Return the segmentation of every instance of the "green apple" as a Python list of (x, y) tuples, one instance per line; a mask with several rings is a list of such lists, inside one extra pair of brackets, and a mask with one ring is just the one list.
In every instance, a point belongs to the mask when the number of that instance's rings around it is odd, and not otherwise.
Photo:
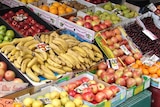
[(108, 15), (109, 15), (109, 13), (105, 11), (101, 14)]
[(0, 35), (6, 36), (5, 35), (6, 32), (2, 30), (0, 30)]
[(2, 41), (4, 40), (0, 40), (0, 43), (4, 42)]
[(5, 32), (7, 29), (5, 25), (1, 25), (0, 28), (0, 30)]
[(54, 107), (61, 107), (61, 103), (60, 99), (53, 99), (51, 103)]
[(61, 102), (63, 106), (64, 105), (69, 101), (70, 101), (69, 97), (63, 97), (65, 98), (61, 98)]
[(3, 41), (6, 41), (11, 42), (13, 40), (12, 37), (5, 36), (3, 39)]
[(35, 100), (34, 102), (33, 100), (32, 107), (43, 107), (43, 103), (39, 100)]
[(106, 5), (108, 4), (104, 5), (103, 9), (104, 8), (106, 10), (112, 11), (110, 10), (112, 10), (112, 6), (110, 5)]
[(4, 36), (0, 34), (0, 40), (3, 40)]
[(7, 30), (6, 32), (6, 36), (13, 38), (14, 38), (15, 34), (13, 30)]
[(86, 14), (91, 15), (93, 15), (93, 12), (91, 11), (87, 11)]
[(121, 5), (121, 10), (125, 10), (129, 8), (125, 5)]
[(97, 15), (99, 15), (103, 13), (99, 10), (98, 10), (94, 13)]

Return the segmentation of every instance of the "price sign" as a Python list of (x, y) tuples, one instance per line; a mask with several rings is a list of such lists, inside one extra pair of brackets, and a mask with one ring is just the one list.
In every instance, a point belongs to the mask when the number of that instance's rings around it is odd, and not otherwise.
[(107, 61), (106, 61), (108, 65), (108, 68), (112, 68), (116, 70), (117, 69), (119, 69), (117, 58), (113, 58), (111, 59), (107, 59)]
[(124, 45), (120, 46), (120, 47), (125, 54), (128, 55), (132, 53), (127, 49), (127, 47), (125, 45)]

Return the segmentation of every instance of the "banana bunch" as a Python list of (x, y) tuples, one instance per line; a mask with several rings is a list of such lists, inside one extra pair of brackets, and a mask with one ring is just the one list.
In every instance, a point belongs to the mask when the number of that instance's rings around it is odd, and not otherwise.
[[(14, 66), (22, 72), (26, 74), (29, 78), (36, 82), (40, 82), (40, 80), (38, 76), (42, 76), (50, 80), (55, 80), (58, 78), (54, 75), (54, 71), (55, 72), (59, 74), (64, 74), (67, 72), (71, 72), (75, 70), (85, 70), (89, 68), (94, 65), (104, 57), (98, 47), (93, 44), (92, 44), (85, 42), (81, 42), (72, 36), (65, 34), (60, 35), (55, 32), (53, 32), (49, 34), (41, 34), (39, 37), (40, 40), (37, 40), (30, 36), (23, 38), (17, 38), (15, 39), (11, 42), (1, 43), (0, 46), (1, 53), (2, 51), (14, 65)], [(37, 44), (41, 42), (40, 41), (44, 43), (49, 45), (50, 49), (47, 51), (41, 51), (41, 50), (37, 48)]]

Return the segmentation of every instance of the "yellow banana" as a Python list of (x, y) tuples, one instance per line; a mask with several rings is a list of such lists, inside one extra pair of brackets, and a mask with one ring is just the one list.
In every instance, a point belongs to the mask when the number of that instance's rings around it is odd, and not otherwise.
[(83, 57), (87, 57), (87, 55), (85, 51), (80, 47), (78, 46), (74, 46), (72, 49), (75, 51), (77, 51), (83, 55)]
[(47, 66), (43, 65), (40, 66), (41, 68), (44, 72), (44, 75), (46, 73), (52, 75), (54, 74)]
[(20, 38), (16, 38), (11, 42), (14, 44), (18, 44), (20, 42), (24, 42), (24, 43), (28, 41), (30, 41), (34, 39), (32, 36), (26, 36), (28, 37)]
[(63, 39), (65, 40), (68, 39), (78, 40), (76, 38), (67, 34), (63, 34), (59, 37)]
[(53, 45), (54, 44), (65, 53), (67, 49), (66, 50), (65, 46), (62, 45), (64, 45), (61, 41), (57, 40), (53, 39), (55, 40), (52, 40)]
[(33, 55), (27, 54), (26, 53), (23, 57), (23, 59), (29, 58), (30, 59), (34, 58), (33, 57)]
[(86, 64), (89, 64), (89, 59), (85, 57), (84, 60)]
[(39, 68), (37, 64), (35, 64), (32, 66), (31, 67), (32, 70), (40, 75), (44, 74), (43, 73), (43, 71)]
[(38, 76), (36, 76), (30, 68), (26, 68), (26, 73), (28, 77), (32, 80), (36, 82), (40, 82), (40, 78), (39, 80)]
[(82, 68), (81, 67), (80, 64), (77, 64), (76, 67), (78, 69)]
[(51, 50), (50, 48), (49, 53), (49, 54), (55, 56), (55, 54), (52, 48)]
[(56, 38), (53, 40), (60, 41), (61, 44), (64, 50), (67, 51), (68, 49), (68, 43), (64, 40), (60, 38)]
[(11, 52), (10, 51), (11, 55), (13, 55), (18, 51), (20, 51), (16, 48), (17, 47), (13, 48)]
[(48, 53), (44, 51), (42, 51), (38, 49), (36, 49), (35, 52), (40, 53), (38, 54), (42, 56), (41, 57), (45, 60), (47, 60), (48, 56)]
[(49, 36), (50, 35), (45, 35), (45, 43), (48, 44), (49, 44), (49, 40), (50, 42), (49, 38), (50, 39)]
[(92, 50), (92, 45), (90, 43), (86, 42), (80, 42), (78, 46), (82, 47), (86, 47)]
[(31, 60), (27, 65), (27, 67), (30, 67), (37, 63), (37, 57), (32, 58)]
[(54, 38), (54, 36), (49, 35), (49, 45), (51, 43)]
[(7, 56), (10, 60), (11, 55), (12, 56), (11, 51)]
[(52, 54), (52, 56), (50, 53), (49, 57), (50, 59), (59, 64), (62, 64), (61, 60), (57, 57), (59, 56), (56, 56)]
[[(73, 65), (65, 59), (63, 57), (59, 56), (57, 57), (62, 60), (63, 63), (61, 64), (64, 65), (65, 65), (71, 68), (73, 67)], [(63, 64), (64, 62), (66, 64)]]
[(93, 60), (97, 62), (101, 60), (101, 58), (97, 57)]
[(94, 60), (94, 52), (90, 49), (87, 47), (81, 47), (88, 55), (87, 56), (93, 60)]
[(62, 69), (66, 72), (72, 72), (73, 71), (72, 68), (71, 68), (67, 66), (63, 66)]
[(94, 55), (99, 58), (102, 59), (103, 57), (103, 55), (101, 53), (95, 52)]
[(29, 41), (28, 40), (25, 44), (24, 42), (24, 47), (28, 47), (27, 48), (31, 45), (34, 44), (38, 44), (39, 42), (40, 41), (34, 39)]
[(1, 48), (7, 45), (15, 45), (11, 42), (4, 42), (0, 44), (0, 48)]
[(49, 80), (57, 80), (57, 78), (53, 73), (52, 75), (47, 73), (44, 73), (43, 76)]
[(103, 50), (105, 55), (109, 58), (114, 58), (114, 55), (110, 49), (106, 46), (104, 46), (102, 45)]
[(41, 53), (35, 52), (34, 51), (34, 55), (38, 58), (36, 59), (40, 59), (41, 61), (45, 61), (45, 59), (39, 54)]
[(21, 65), (22, 61), (23, 61), (23, 57), (21, 56), (20, 55), (17, 59), (18, 64)]
[(19, 42), (16, 46), (23, 46), (25, 42), (21, 42), (23, 41)]
[(18, 60), (14, 60), (14, 62), (13, 62), (15, 67), (19, 69), (20, 69), (20, 65), (21, 66), (17, 61)]
[(24, 74), (26, 71), (26, 70), (28, 63), (32, 60), (28, 58), (27, 58), (23, 60), (21, 66), (21, 70)]
[(50, 45), (50, 46), (57, 55), (61, 54), (62, 53), (66, 53), (62, 51), (58, 46), (53, 43), (48, 44)]
[(59, 64), (55, 62), (50, 59), (47, 59), (47, 62), (51, 65), (57, 68), (61, 68), (62, 66)]
[(54, 67), (51, 65), (47, 64), (47, 67), (53, 71), (54, 72), (56, 72), (60, 74), (64, 74), (66, 72), (64, 70)]
[(79, 64), (80, 62), (77, 57), (76, 57), (73, 55), (69, 53), (66, 53), (68, 56), (72, 58), (75, 62), (75, 64)]
[(1, 52), (4, 52), (6, 50), (12, 51), (11, 50), (16, 46), (12, 45), (6, 45), (1, 48)]
[(40, 40), (43, 42), (45, 42), (45, 35), (43, 34), (40, 35)]
[(74, 66), (75, 66), (75, 62), (74, 61), (69, 55), (65, 54), (60, 54), (60, 56), (69, 62)]
[(14, 46), (10, 46), (12, 47), (9, 47), (4, 50), (4, 54), (6, 55), (12, 51), (14, 47), (15, 49), (15, 46)]
[(28, 47), (30, 50), (33, 50), (37, 48), (37, 43), (33, 44)]
[(55, 31), (51, 33), (50, 36), (57, 37), (61, 36)]
[(90, 65), (89, 64), (85, 64), (85, 66), (88, 70), (90, 67)]
[(22, 51), (16, 51), (15, 55), (14, 56), (16, 60), (20, 55), (20, 52)]
[(26, 54), (32, 54), (32, 51), (29, 49), (23, 46), (16, 46), (17, 49), (22, 51), (23, 52), (23, 56)]
[(86, 67), (82, 64), (80, 65), (82, 70), (86, 70)]
[(95, 51), (101, 53), (100, 49), (95, 45), (93, 44), (91, 44), (93, 51)]

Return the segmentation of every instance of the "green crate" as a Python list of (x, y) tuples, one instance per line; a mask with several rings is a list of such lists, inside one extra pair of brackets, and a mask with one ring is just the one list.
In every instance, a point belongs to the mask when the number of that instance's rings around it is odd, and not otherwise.
[(147, 90), (144, 90), (144, 91), (130, 98), (123, 103), (118, 106), (119, 107), (151, 107), (151, 92)]

